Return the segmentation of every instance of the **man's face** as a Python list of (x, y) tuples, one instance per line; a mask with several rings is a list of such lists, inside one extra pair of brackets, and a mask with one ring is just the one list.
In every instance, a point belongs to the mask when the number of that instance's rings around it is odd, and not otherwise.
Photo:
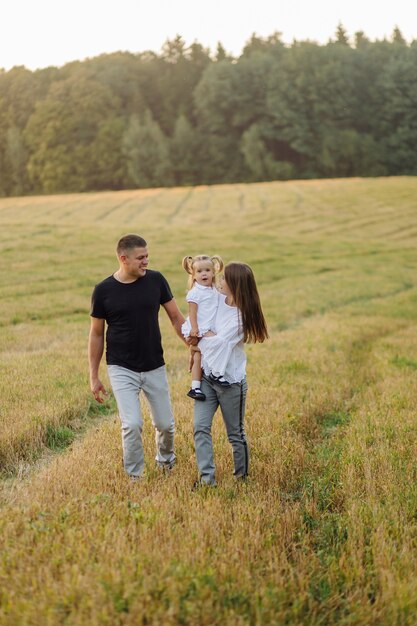
[(124, 265), (125, 270), (130, 276), (139, 278), (145, 276), (149, 261), (149, 255), (147, 247), (136, 247), (128, 252), (128, 253), (120, 257)]

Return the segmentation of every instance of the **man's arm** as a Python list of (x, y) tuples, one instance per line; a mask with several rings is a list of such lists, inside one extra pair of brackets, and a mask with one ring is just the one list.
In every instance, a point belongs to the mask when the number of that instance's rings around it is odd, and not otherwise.
[(164, 308), (178, 336), (186, 343), (184, 336), (182, 334), (181, 327), (185, 320), (174, 299), (173, 299), (162, 305)]
[(103, 403), (104, 399), (100, 394), (107, 395), (107, 393), (99, 378), (99, 368), (104, 349), (104, 336), (105, 320), (103, 319), (91, 317), (91, 323), (88, 346), (88, 353), (90, 377), (90, 388), (95, 398), (99, 403)]

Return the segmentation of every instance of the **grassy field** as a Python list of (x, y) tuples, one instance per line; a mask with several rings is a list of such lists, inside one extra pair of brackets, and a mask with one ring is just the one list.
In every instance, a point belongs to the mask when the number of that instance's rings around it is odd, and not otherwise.
[[(393, 178), (292, 182), (40, 197), (0, 199), (0, 549), (0, 624), (9, 626), (188, 625), (204, 626), (275, 625), (414, 625), (417, 618), (417, 279), (417, 178)], [(184, 313), (186, 276), (179, 263), (185, 254), (210, 253), (248, 262), (255, 271), (271, 336), (266, 344), (247, 347), (249, 394), (246, 424), (251, 453), (251, 479), (243, 486), (233, 482), (231, 453), (219, 415), (215, 421), (214, 438), (219, 488), (208, 493), (189, 490), (197, 476), (192, 439), (192, 402), (185, 395), (188, 388), (187, 354), (162, 311), (161, 323), (177, 428), (177, 465), (173, 476), (160, 475), (153, 466), (154, 438), (149, 418), (145, 424), (146, 480), (141, 484), (129, 484), (122, 469), (120, 427), (112, 399), (103, 408), (93, 403), (89, 393), (86, 356), (90, 297), (93, 286), (116, 269), (115, 242), (126, 232), (138, 232), (149, 241), (151, 266), (165, 273)]]

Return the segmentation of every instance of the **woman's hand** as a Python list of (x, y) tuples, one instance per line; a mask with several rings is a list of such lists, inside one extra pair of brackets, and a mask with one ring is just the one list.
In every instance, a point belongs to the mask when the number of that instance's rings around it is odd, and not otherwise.
[(204, 337), (208, 337), (217, 336), (215, 335), (217, 334), (212, 331), (208, 331), (202, 336)]

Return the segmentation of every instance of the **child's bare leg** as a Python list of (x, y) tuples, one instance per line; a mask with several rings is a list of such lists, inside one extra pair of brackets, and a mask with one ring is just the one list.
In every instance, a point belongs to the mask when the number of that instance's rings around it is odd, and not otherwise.
[(202, 376), (201, 363), (201, 353), (199, 352), (195, 352), (194, 355), (194, 360), (193, 365), (191, 371), (192, 381), (201, 383)]
[(191, 371), (192, 379), (191, 389), (189, 391), (187, 395), (192, 398), (196, 400), (205, 400), (206, 398), (205, 394), (201, 390), (201, 381), (202, 377), (201, 362), (201, 356), (200, 352), (194, 352), (194, 359)]

